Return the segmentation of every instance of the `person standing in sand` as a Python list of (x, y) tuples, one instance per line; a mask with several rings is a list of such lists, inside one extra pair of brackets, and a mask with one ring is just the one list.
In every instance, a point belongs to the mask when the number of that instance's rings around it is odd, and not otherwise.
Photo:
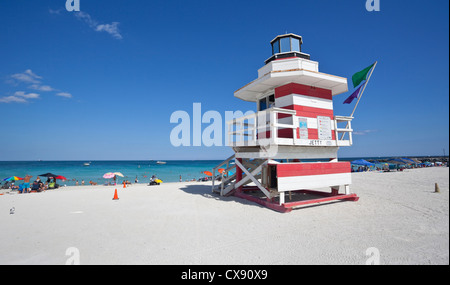
[(25, 190), (28, 194), (29, 191), (30, 185), (30, 179), (34, 176), (30, 176), (28, 173), (24, 178), (23, 189), (24, 192)]

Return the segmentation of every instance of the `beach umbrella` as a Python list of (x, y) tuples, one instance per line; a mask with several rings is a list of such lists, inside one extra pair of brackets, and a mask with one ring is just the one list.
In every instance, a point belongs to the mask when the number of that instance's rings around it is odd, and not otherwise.
[(375, 164), (373, 163), (371, 163), (363, 159), (358, 159), (360, 160), (355, 160), (351, 162), (351, 164), (358, 165), (371, 166), (375, 166)]
[(218, 171), (220, 173), (222, 173), (226, 170), (223, 168), (219, 168)]
[(55, 179), (66, 180), (68, 179), (63, 176), (59, 175), (59, 176), (54, 177)]
[(400, 165), (410, 164), (412, 162), (409, 162), (399, 158), (393, 158), (395, 159), (391, 159), (387, 161), (388, 163)]
[(401, 159), (405, 161), (409, 163), (407, 164), (415, 164), (417, 163), (413, 160), (408, 158), (403, 158)]
[(413, 160), (416, 164), (420, 164), (422, 162), (416, 158), (412, 158), (411, 160)]
[(109, 173), (105, 173), (103, 176), (103, 178), (107, 179), (112, 178), (116, 175), (115, 174), (111, 172), (107, 172)]
[(404, 164), (404, 162), (402, 162), (395, 160), (388, 160), (387, 162), (390, 164), (401, 165), (399, 164)]
[(209, 171), (205, 171), (201, 172), (208, 176), (212, 176), (212, 173)]
[(2, 180), (4, 181), (11, 181), (22, 180), (24, 179), (16, 176), (12, 176), (4, 179)]
[(48, 173), (39, 175), (37, 176), (46, 177), (57, 177), (58, 175), (50, 173)]
[(115, 172), (112, 174), (122, 177), (123, 177), (125, 176), (121, 173), (119, 172)]

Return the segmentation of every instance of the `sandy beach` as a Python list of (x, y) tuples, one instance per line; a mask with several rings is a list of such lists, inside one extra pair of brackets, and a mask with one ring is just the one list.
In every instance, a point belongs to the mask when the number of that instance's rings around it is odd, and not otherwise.
[[(120, 186), (76, 186), (40, 193), (22, 194), (4, 193), (0, 197), (0, 264), (65, 264), (74, 249), (78, 252), (80, 264), (266, 264), (350, 264), (363, 265), (372, 257), (374, 247), (379, 254), (379, 264), (449, 264), (449, 167), (434, 167), (385, 173), (375, 172), (353, 173), (351, 191), (357, 193), (360, 198), (359, 202), (335, 202), (296, 209), (289, 213), (282, 214), (236, 197), (222, 197), (211, 193), (210, 182), (165, 183), (159, 186), (133, 185), (125, 189)], [(116, 188), (120, 200), (112, 200)], [(436, 182), (440, 188), (440, 193), (434, 193)], [(14, 206), (14, 214), (9, 213)]]

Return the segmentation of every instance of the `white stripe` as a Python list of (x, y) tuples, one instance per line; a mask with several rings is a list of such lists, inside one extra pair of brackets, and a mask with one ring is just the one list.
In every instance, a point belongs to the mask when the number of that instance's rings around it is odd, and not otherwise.
[[(308, 129), (317, 129), (318, 127), (318, 125), (317, 118), (307, 118), (307, 125)], [(292, 117), (288, 117), (284, 118), (278, 119), (278, 123), (283, 124), (292, 124)], [(332, 119), (331, 122), (331, 129), (334, 130), (334, 123)]]
[(336, 174), (312, 175), (304, 176), (278, 177), (278, 191), (281, 192), (285, 191), (306, 189), (336, 186), (343, 185), (347, 185), (351, 184), (351, 173), (338, 173)]
[(333, 105), (332, 100), (307, 96), (303, 95), (293, 94), (289, 95), (288, 95), (278, 98), (275, 99), (275, 103), (276, 107), (282, 108), (283, 107), (294, 105), (324, 109), (329, 110), (333, 110)]

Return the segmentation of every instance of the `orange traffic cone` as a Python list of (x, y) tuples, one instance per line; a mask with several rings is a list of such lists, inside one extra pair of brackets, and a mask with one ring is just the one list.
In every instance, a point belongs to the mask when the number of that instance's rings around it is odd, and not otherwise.
[(123, 184), (123, 188), (126, 188), (126, 184), (124, 180)]
[(119, 200), (117, 192), (117, 189), (115, 189), (115, 191), (114, 196), (112, 200)]

